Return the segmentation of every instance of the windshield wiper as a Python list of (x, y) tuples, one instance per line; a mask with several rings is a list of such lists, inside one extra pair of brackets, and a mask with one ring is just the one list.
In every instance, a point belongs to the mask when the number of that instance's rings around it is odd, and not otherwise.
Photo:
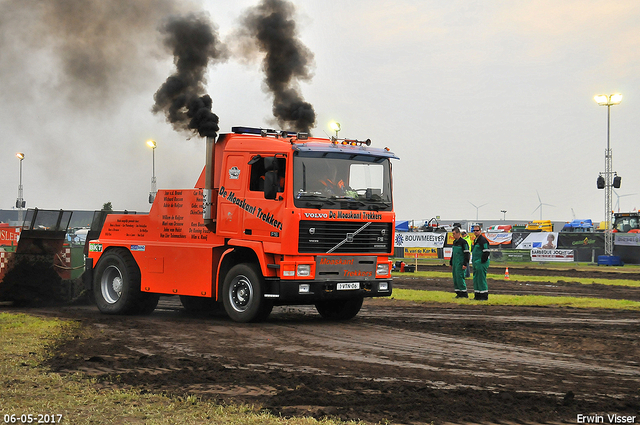
[(372, 203), (368, 204), (368, 209), (378, 211), (383, 208), (388, 208), (392, 207), (390, 202), (383, 201), (379, 200), (381, 201), (368, 201)]
[(336, 204), (332, 200), (323, 195), (319, 194), (311, 193), (297, 193), (296, 198), (301, 200), (310, 199), (316, 200), (321, 202), (307, 202), (304, 206), (308, 206), (320, 208), (324, 205), (324, 203), (331, 205)]

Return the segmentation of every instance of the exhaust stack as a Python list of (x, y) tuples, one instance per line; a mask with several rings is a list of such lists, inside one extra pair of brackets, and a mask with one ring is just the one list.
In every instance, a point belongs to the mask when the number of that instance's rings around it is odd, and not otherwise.
[(206, 137), (206, 153), (205, 176), (205, 187), (203, 191), (203, 221), (208, 230), (214, 233), (216, 232), (216, 226), (215, 209), (214, 207), (217, 194), (214, 193), (214, 184), (213, 180), (215, 163), (215, 137)]

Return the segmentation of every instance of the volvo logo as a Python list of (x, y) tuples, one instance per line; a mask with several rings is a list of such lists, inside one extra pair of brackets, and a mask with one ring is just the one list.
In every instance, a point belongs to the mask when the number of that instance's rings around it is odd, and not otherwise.
[(382, 235), (385, 235), (386, 233), (386, 229), (382, 229), (381, 232)]
[(311, 234), (315, 234), (316, 229), (314, 228), (309, 228), (309, 233)]
[(353, 242), (354, 237), (354, 233), (347, 233), (346, 238), (346, 242)]

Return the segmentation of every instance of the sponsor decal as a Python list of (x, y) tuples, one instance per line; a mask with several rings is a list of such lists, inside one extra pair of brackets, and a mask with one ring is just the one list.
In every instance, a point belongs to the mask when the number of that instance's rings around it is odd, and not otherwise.
[(343, 277), (369, 277), (373, 276), (371, 271), (353, 270), (344, 270), (343, 273)]
[(490, 245), (510, 244), (512, 241), (512, 233), (504, 233), (490, 232), (484, 234)]
[(437, 248), (443, 248), (446, 240), (446, 233), (426, 232), (396, 232), (395, 239), (395, 247)]
[(102, 252), (103, 248), (102, 244), (90, 242), (89, 247), (89, 252)]
[(615, 245), (632, 246), (640, 246), (640, 234), (636, 233), (615, 233), (614, 236), (615, 237), (614, 242)]
[(266, 223), (281, 231), (282, 231), (282, 223), (275, 219), (274, 215), (272, 213), (247, 203), (245, 199), (241, 199), (236, 196), (234, 192), (226, 190), (224, 186), (222, 186), (219, 191), (218, 196), (233, 203), (250, 214), (252, 214)]
[(146, 246), (144, 245), (131, 245), (130, 247), (131, 251), (139, 251), (141, 252), (146, 250)]
[(328, 218), (328, 214), (326, 213), (312, 213), (304, 212), (305, 218)]
[(531, 261), (551, 261), (570, 262), (574, 261), (574, 250), (549, 249), (531, 249)]
[(592, 245), (596, 243), (596, 240), (594, 239), (590, 239), (587, 237), (586, 237), (582, 240), (572, 241), (571, 244), (575, 246), (580, 245), (585, 246)]
[(438, 258), (438, 249), (436, 248), (407, 247), (409, 248), (404, 248), (404, 257), (407, 258)]
[(353, 265), (354, 263), (354, 259), (352, 258), (329, 258), (323, 257), (322, 259), (321, 257), (319, 264), (324, 265)]
[(239, 179), (240, 171), (241, 170), (237, 167), (235, 166), (229, 169), (229, 178), (232, 179)]

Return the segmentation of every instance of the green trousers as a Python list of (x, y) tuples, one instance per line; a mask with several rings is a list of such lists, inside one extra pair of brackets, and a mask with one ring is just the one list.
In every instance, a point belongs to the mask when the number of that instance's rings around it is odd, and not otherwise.
[(474, 292), (478, 292), (483, 293), (488, 292), (487, 275), (487, 271), (489, 266), (490, 260), (487, 260), (484, 264), (479, 260), (473, 262), (473, 280)]
[(467, 288), (465, 280), (465, 270), (462, 269), (462, 262), (454, 262), (452, 266), (452, 271), (454, 287), (454, 291), (462, 291), (466, 292)]

